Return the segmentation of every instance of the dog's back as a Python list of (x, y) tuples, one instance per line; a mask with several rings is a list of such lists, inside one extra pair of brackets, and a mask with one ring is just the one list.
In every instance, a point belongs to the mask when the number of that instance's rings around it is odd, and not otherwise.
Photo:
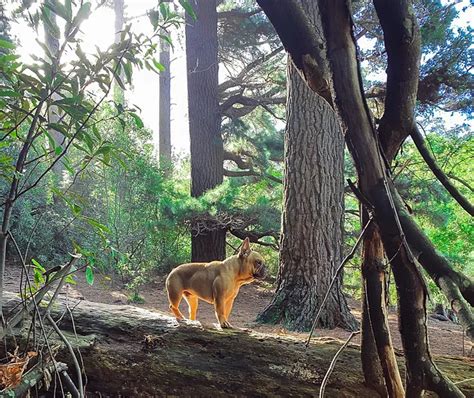
[(178, 301), (181, 296), (187, 293), (198, 296), (200, 298), (210, 303), (213, 303), (212, 283), (223, 264), (221, 261), (215, 261), (208, 263), (191, 263), (183, 264), (173, 269), (168, 276), (166, 280), (166, 287), (170, 301)]

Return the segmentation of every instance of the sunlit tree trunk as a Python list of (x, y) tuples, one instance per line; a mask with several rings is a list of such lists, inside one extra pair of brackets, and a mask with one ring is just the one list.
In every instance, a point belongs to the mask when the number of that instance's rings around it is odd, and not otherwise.
[[(190, 139), (191, 169), (191, 196), (198, 197), (223, 182), (223, 143), (220, 131), (221, 119), (219, 109), (218, 76), (218, 53), (216, 0), (192, 0), (192, 5), (197, 15), (197, 19), (193, 20), (188, 14), (186, 18), (186, 51), (188, 78), (188, 108)], [(225, 258), (225, 230), (211, 230), (192, 234), (192, 261), (207, 261)]]
[[(119, 43), (121, 38), (121, 32), (124, 26), (124, 0), (114, 0), (113, 4), (114, 10), (114, 31), (115, 29), (114, 43)], [(124, 93), (122, 88), (115, 82), (114, 89), (114, 100), (119, 103), (123, 103), (124, 99)], [(123, 77), (124, 75), (121, 70), (120, 77), (123, 81)]]
[[(52, 57), (51, 61), (52, 65), (55, 65), (56, 59), (55, 58), (59, 51), (59, 39), (53, 35), (49, 28), (46, 25), (44, 29), (45, 33), (45, 43)], [(64, 139), (63, 134), (54, 128), (49, 128), (48, 132), (54, 142), (55, 147), (61, 146)], [(50, 105), (48, 109), (48, 118), (49, 123), (57, 123), (59, 119), (58, 108), (57, 106)], [(62, 177), (62, 173), (64, 169), (62, 162), (57, 162), (53, 167), (53, 172), (60, 181)], [(49, 12), (49, 18), (54, 25), (56, 25), (56, 14), (45, 8), (45, 12)], [(61, 98), (58, 93), (54, 93), (51, 97), (52, 102)], [(50, 148), (51, 152), (55, 150), (55, 148)]]
[[(162, 169), (163, 168), (168, 175), (171, 167), (171, 93), (170, 89), (171, 85), (170, 56), (170, 47), (166, 39), (160, 38), (160, 45), (159, 62), (164, 68), (159, 77), (159, 158)], [(162, 32), (162, 34), (166, 34), (166, 32)]]
[[(284, 200), (280, 254), (280, 264), (277, 289), (271, 303), (259, 317), (261, 321), (272, 323), (280, 323), (293, 330), (309, 330), (337, 268), (341, 260), (343, 213), (343, 162), (344, 138), (335, 114), (329, 105), (309, 88), (299, 75), (293, 65), (289, 61), (288, 77), (287, 125), (285, 135), (285, 157)], [(355, 331), (357, 323), (351, 314), (341, 289), (341, 278), (333, 290), (322, 314), (319, 326), (330, 328), (338, 326)]]

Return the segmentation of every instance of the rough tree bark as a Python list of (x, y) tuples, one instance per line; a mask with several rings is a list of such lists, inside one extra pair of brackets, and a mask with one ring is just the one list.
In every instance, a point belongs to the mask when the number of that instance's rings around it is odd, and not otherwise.
[[(160, 42), (159, 63), (164, 66), (164, 70), (160, 72), (159, 81), (159, 159), (161, 167), (165, 170), (166, 174), (169, 174), (171, 167), (171, 89), (170, 52), (170, 47), (168, 42), (164, 39), (160, 37)], [(167, 32), (162, 32), (163, 35), (167, 35)]]
[[(396, 194), (385, 169), (387, 165), (383, 158), (369, 111), (364, 99), (354, 40), (352, 33), (352, 22), (347, 2), (340, 0), (335, 1), (319, 0), (319, 4), (327, 46), (327, 51), (334, 82), (334, 102), (347, 129), (346, 141), (357, 168), (360, 191), (374, 207), (376, 217), (385, 251), (390, 259), (395, 277), (399, 299), (400, 327), (407, 365), (407, 397), (420, 397), (425, 389), (429, 389), (444, 397), (458, 397), (463, 396), (459, 389), (437, 369), (430, 356), (426, 334), (426, 294), (424, 282), (401, 228), (399, 217), (393, 203), (393, 198)], [(305, 28), (300, 26), (308, 22), (294, 9), (298, 8), (294, 1), (279, 1), (257, 0), (272, 21), (293, 59), (301, 60), (306, 54), (302, 51), (302, 47), (294, 44), (298, 42), (297, 32), (304, 32)], [(384, 8), (392, 5), (403, 9), (385, 15), (398, 19), (404, 16), (402, 33), (413, 28), (413, 17), (406, 8), (409, 3), (403, 2), (383, 2)], [(406, 82), (394, 82), (395, 97), (404, 98), (403, 88)], [(409, 97), (408, 105), (392, 101), (393, 106), (413, 113), (409, 105), (414, 103)], [(305, 37), (299, 36), (299, 42), (307, 42)], [(310, 84), (310, 87), (319, 86), (321, 82)], [(395, 28), (391, 33), (400, 34)], [(311, 52), (317, 52), (316, 48), (311, 48)], [(407, 120), (412, 117), (408, 113)]]
[[(287, 396), (310, 397), (317, 396), (321, 382), (332, 358), (342, 344), (333, 340), (315, 341), (306, 349), (304, 342), (288, 337), (267, 335), (254, 332), (233, 330), (223, 331), (202, 328), (198, 322), (189, 322), (178, 324), (174, 318), (132, 306), (103, 304), (83, 301), (76, 305), (70, 302), (68, 307), (73, 308), (76, 336), (64, 301), (60, 300), (50, 309), (53, 319), (63, 318), (59, 324), (71, 343), (79, 347), (87, 375), (87, 391), (100, 393), (104, 396), (138, 396), (142, 397), (177, 396), (227, 397), (231, 396), (282, 397)], [(363, 385), (361, 369), (357, 359), (359, 352), (357, 346), (349, 345), (337, 363), (326, 390), (325, 397), (375, 397), (377, 393)], [(468, 378), (474, 367), (461, 359), (441, 359), (440, 364), (458, 381)], [(21, 302), (16, 295), (7, 293), (6, 310)], [(71, 365), (69, 354), (63, 349), (57, 359)], [(464, 383), (463, 387), (466, 394), (474, 394), (474, 384)], [(30, 325), (25, 324), (23, 329), (26, 335)], [(40, 340), (42, 334), (38, 331), (37, 335)], [(21, 344), (24, 340), (16, 337)]]
[[(309, 88), (299, 75), (293, 65), (289, 61), (288, 73), (287, 124), (285, 134), (285, 157), (284, 200), (280, 254), (280, 264), (275, 295), (269, 305), (259, 317), (259, 321), (270, 323), (280, 323), (291, 330), (306, 331), (311, 329), (312, 323), (341, 260), (343, 211), (343, 151), (344, 147), (343, 136), (336, 115), (329, 105)], [(319, 323), (320, 327), (333, 328), (337, 326), (350, 330), (356, 330), (357, 322), (350, 312), (339, 282), (327, 302)]]
[[(192, 5), (197, 15), (197, 21), (186, 15), (186, 53), (188, 76), (188, 102), (191, 162), (191, 196), (198, 197), (223, 182), (223, 143), (220, 131), (220, 116), (218, 82), (218, 52), (216, 0), (192, 0)], [(216, 230), (206, 233), (192, 236), (192, 261), (208, 261), (225, 258), (225, 230)]]

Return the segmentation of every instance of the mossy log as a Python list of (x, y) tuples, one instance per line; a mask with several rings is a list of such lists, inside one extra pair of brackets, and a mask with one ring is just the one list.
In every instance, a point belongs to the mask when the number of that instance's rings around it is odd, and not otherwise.
[[(87, 392), (97, 392), (104, 396), (154, 397), (169, 396), (248, 396), (257, 397), (298, 396), (317, 396), (321, 382), (332, 358), (342, 342), (332, 339), (316, 339), (307, 349), (302, 340), (286, 336), (270, 335), (249, 331), (203, 328), (199, 322), (178, 322), (170, 316), (127, 305), (109, 305), (82, 300), (74, 309), (74, 323), (79, 339), (71, 338), (71, 342), (80, 345), (87, 376)], [(358, 345), (349, 345), (339, 359), (326, 390), (325, 397), (377, 397), (376, 392), (364, 386)], [(438, 365), (455, 381), (467, 380), (474, 372), (474, 366), (466, 360), (451, 358), (438, 358)], [(72, 323), (67, 313), (64, 302), (60, 300), (50, 311), (55, 319), (66, 313), (59, 325), (71, 337)], [(474, 396), (474, 386), (472, 382), (459, 385), (467, 396)], [(6, 307), (10, 308), (20, 300), (9, 294)], [(68, 363), (71, 370), (72, 364), (65, 349), (59, 360)]]

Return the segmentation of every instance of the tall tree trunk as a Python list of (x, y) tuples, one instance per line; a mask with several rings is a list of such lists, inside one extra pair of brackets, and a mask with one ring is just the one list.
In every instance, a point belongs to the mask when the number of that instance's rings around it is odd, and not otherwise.
[[(287, 125), (285, 135), (285, 161), (284, 202), (280, 256), (280, 267), (278, 275), (278, 286), (272, 302), (259, 317), (262, 322), (281, 323), (292, 330), (309, 331), (341, 258), (343, 210), (343, 161), (344, 139), (335, 113), (326, 102), (312, 91), (300, 77), (293, 65), (288, 62), (288, 84)], [(341, 289), (341, 282), (333, 290), (321, 317), (320, 326), (330, 328), (339, 326), (353, 331), (358, 325), (349, 309)]]
[[(164, 70), (160, 72), (159, 83), (159, 160), (162, 168), (168, 176), (171, 168), (171, 102), (170, 88), (171, 84), (170, 61), (170, 47), (167, 41), (160, 37), (160, 46), (159, 61), (162, 66), (163, 64)], [(162, 34), (166, 34), (166, 32), (162, 32)]]
[[(123, 30), (124, 22), (124, 0), (114, 0), (113, 7), (114, 5), (114, 28), (115, 30), (114, 43), (119, 43), (121, 38), (121, 31)], [(118, 103), (122, 103), (123, 105), (124, 99), (124, 93), (122, 88), (116, 83), (114, 85), (114, 100)], [(122, 70), (120, 73), (120, 77), (123, 81), (124, 74)]]
[[(219, 109), (218, 76), (218, 53), (216, 0), (192, 0), (192, 5), (197, 15), (197, 21), (186, 15), (186, 52), (188, 76), (188, 108), (190, 139), (191, 169), (191, 196), (198, 197), (223, 182), (223, 143), (220, 131), (221, 119)], [(225, 258), (225, 230), (213, 230), (204, 232), (193, 233), (192, 240), (192, 261), (208, 261)]]
[[(49, 28), (45, 25), (45, 43), (50, 53), (53, 58), (49, 61), (52, 63), (53, 67), (52, 73), (55, 73), (56, 64), (56, 60), (55, 58), (59, 51), (59, 39), (53, 35)], [(63, 142), (64, 138), (63, 134), (54, 128), (49, 128), (48, 131), (54, 142), (55, 147), (61, 146)], [(58, 108), (57, 106), (50, 105), (48, 109), (48, 123), (57, 123), (59, 119)], [(58, 180), (61, 181), (64, 168), (62, 162), (57, 162), (52, 169)], [(49, 15), (49, 20), (56, 26), (56, 14), (45, 8)], [(53, 93), (51, 97), (51, 103), (61, 98), (58, 93)], [(50, 148), (53, 152), (56, 148)]]

